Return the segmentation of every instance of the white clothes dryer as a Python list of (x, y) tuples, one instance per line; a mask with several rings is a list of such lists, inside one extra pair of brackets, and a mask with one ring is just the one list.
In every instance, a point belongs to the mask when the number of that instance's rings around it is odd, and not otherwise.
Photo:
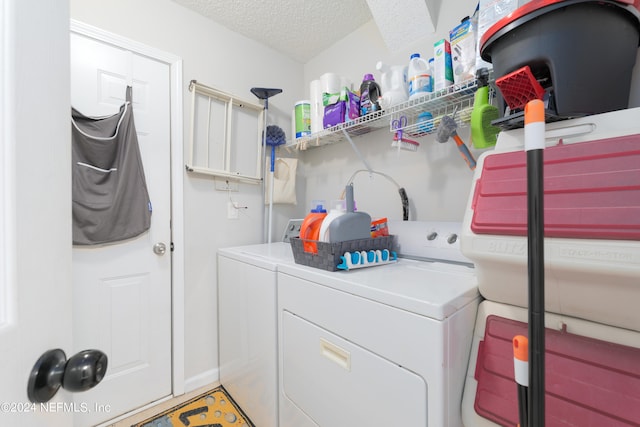
[[(475, 272), (472, 264), (462, 262), (457, 237), (460, 223), (389, 223), (391, 233), (399, 235), (401, 253), (421, 260), (402, 258), (396, 263), (349, 271), (331, 272), (291, 263), (281, 265), (278, 269), (279, 398), (281, 427), (402, 426), (461, 427), (461, 402), (475, 319), (480, 296), (477, 290)], [(449, 260), (426, 259), (449, 254)]]
[(278, 266), (284, 263), (293, 263), (292, 251), (289, 243), (277, 242), (269, 244), (261, 244), (220, 249), (218, 253), (218, 324), (219, 374), (221, 383), (254, 424), (261, 427), (278, 427), (277, 356), (276, 277)]

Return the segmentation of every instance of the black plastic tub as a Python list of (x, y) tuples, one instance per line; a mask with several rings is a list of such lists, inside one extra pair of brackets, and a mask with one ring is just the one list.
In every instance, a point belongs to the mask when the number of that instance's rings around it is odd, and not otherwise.
[(534, 1), (522, 7), (487, 30), (481, 41), (481, 55), (483, 59), (492, 63), (495, 77), (499, 78), (528, 65), (534, 76), (552, 98), (552, 113), (562, 118), (576, 117), (628, 108), (628, 104), (632, 73), (636, 58), (640, 36), (640, 15), (637, 6), (614, 1)]

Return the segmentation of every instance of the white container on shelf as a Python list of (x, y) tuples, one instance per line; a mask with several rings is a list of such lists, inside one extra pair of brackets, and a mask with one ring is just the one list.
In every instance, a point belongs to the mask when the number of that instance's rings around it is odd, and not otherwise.
[(427, 60), (421, 58), (419, 53), (413, 53), (411, 56), (408, 68), (409, 94), (409, 99), (414, 99), (433, 91), (431, 84), (430, 68)]
[(379, 100), (380, 105), (383, 110), (406, 101), (409, 97), (408, 86), (408, 67), (403, 65), (398, 65), (390, 66), (380, 61), (376, 64), (376, 68), (381, 74), (380, 83), (382, 94)]
[(445, 39), (442, 39), (434, 43), (434, 90), (437, 91), (445, 88), (453, 84), (453, 74), (451, 54), (451, 47), (449, 41)]
[(292, 119), (294, 131), (293, 134), (295, 138), (299, 138), (305, 136), (311, 135), (311, 127), (310, 104), (310, 100), (303, 100), (295, 103)]

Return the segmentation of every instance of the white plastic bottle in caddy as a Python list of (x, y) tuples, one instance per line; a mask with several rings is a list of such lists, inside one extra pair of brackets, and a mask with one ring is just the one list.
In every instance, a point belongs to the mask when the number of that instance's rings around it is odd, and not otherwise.
[(346, 200), (333, 200), (331, 205), (331, 209), (327, 215), (323, 220), (320, 229), (319, 236), (319, 240), (325, 242), (330, 242), (329, 227), (332, 221), (338, 217), (346, 213)]
[(419, 53), (415, 53), (411, 55), (408, 68), (409, 90), (409, 98), (414, 99), (433, 91), (431, 83), (430, 67), (427, 61), (423, 58), (421, 58)]

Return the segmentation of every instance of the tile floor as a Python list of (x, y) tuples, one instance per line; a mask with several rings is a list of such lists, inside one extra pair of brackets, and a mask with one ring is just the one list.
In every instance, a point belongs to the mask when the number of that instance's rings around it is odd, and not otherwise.
[(194, 397), (204, 393), (221, 385), (217, 382), (199, 388), (183, 395), (174, 398), (161, 403), (136, 414), (119, 421), (107, 425), (107, 427), (130, 427), (134, 424), (145, 420), (154, 416), (155, 415), (189, 400)]

